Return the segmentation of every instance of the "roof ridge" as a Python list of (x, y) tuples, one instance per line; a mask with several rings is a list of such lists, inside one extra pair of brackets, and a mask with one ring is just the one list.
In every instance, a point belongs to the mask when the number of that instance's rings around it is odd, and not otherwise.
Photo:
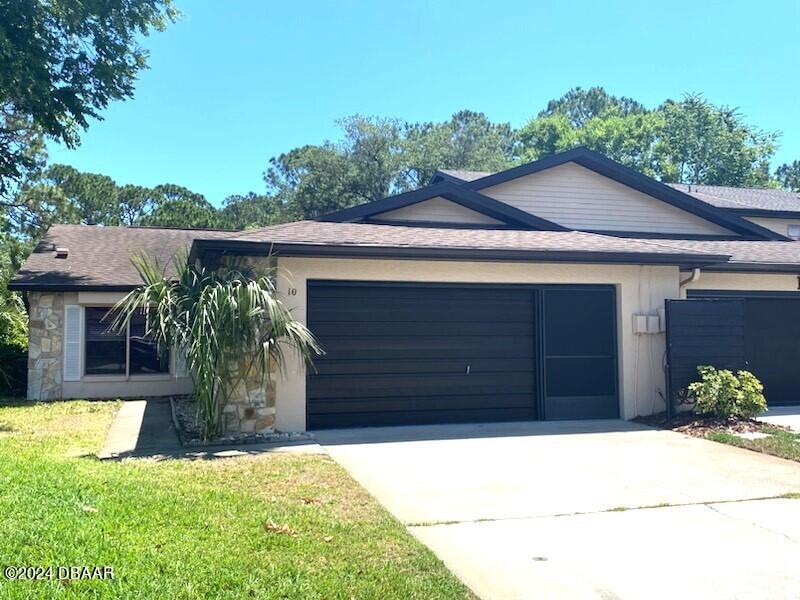
[(229, 232), (234, 233), (241, 230), (221, 228), (182, 227), (172, 226), (156, 226), (134, 225), (108, 225), (96, 224), (74, 223), (53, 223), (48, 227), (63, 227), (86, 228), (104, 229), (109, 230), (115, 229), (122, 230), (153, 230), (176, 231), (208, 231)]

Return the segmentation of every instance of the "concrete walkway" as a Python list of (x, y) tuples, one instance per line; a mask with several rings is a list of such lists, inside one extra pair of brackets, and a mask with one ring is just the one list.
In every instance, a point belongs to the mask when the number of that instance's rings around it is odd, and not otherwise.
[(764, 413), (757, 418), (759, 420), (769, 424), (783, 425), (792, 429), (800, 433), (800, 405), (795, 406), (778, 406), (770, 408), (768, 412)]
[(172, 420), (170, 403), (168, 399), (149, 399), (147, 400), (130, 400), (124, 402), (111, 424), (105, 444), (98, 456), (102, 458), (116, 458), (125, 456), (146, 454), (154, 452), (163, 453), (173, 452), (181, 448)]
[(306, 440), (224, 445), (182, 447), (173, 423), (169, 399), (156, 398), (154, 399), (125, 401), (112, 422), (103, 448), (97, 456), (102, 459), (117, 459), (129, 457), (143, 457), (159, 459), (177, 458), (209, 460), (267, 453), (287, 453), (324, 454), (324, 450), (313, 440)]
[(796, 598), (800, 583), (800, 501), (781, 497), (800, 492), (800, 464), (737, 448), (620, 421), (599, 421), (395, 428), (316, 432), (319, 443), (482, 598)]

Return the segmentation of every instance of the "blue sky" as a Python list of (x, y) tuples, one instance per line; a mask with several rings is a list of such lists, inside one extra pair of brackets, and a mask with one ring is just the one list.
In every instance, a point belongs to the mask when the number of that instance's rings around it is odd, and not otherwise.
[(339, 137), (334, 120), (352, 114), (391, 116), (411, 120), (443, 120), (463, 108), (484, 112), (493, 120), (519, 126), (544, 107), (545, 103), (575, 86), (602, 85), (612, 93), (633, 97), (651, 107), (687, 92), (701, 92), (711, 102), (738, 107), (752, 125), (784, 132), (775, 164), (800, 158), (800, 1), (629, 1), (491, 2), (468, 0), (453, 2), (353, 2), (345, 0), (310, 2), (175, 0), (184, 16), (169, 29), (144, 40), (151, 52), (150, 69), (141, 75), (134, 99), (110, 106), (102, 122), (94, 122), (76, 151), (50, 145), (51, 160), (110, 175), (120, 183), (151, 185), (167, 182), (184, 185), (218, 203), (229, 194), (264, 190), (262, 175), (270, 157), (297, 146)]

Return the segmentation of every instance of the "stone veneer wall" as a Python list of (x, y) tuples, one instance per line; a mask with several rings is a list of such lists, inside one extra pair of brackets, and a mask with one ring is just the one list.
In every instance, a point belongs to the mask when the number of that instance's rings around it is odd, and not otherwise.
[(64, 295), (59, 293), (33, 292), (28, 294), (29, 316), (29, 340), (27, 397), (34, 400), (49, 400), (61, 398), (62, 393), (62, 369), (64, 318)]
[[(223, 435), (231, 435), (253, 433), (274, 433), (275, 413), (275, 387), (276, 373), (274, 368), (263, 379), (255, 373), (246, 373), (248, 365), (246, 360), (240, 359), (233, 376), (236, 385), (227, 404), (223, 409)], [(223, 263), (234, 264), (240, 268), (272, 268), (276, 266), (275, 260), (265, 256), (246, 256), (237, 258), (223, 257)]]
[(233, 376), (236, 386), (232, 392), (229, 401), (223, 408), (223, 435), (230, 435), (246, 433), (274, 433), (275, 411), (275, 371), (271, 371), (264, 379), (254, 373), (247, 373), (247, 365), (243, 358), (237, 365)]

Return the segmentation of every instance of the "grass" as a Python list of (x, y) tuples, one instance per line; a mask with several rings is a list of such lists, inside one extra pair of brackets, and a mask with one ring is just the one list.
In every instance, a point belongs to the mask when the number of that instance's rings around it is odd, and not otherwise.
[(777, 456), (791, 460), (800, 461), (800, 434), (766, 425), (760, 428), (761, 433), (770, 434), (770, 437), (759, 439), (747, 439), (725, 432), (712, 432), (707, 435), (708, 439)]
[(463, 598), (472, 596), (429, 550), (419, 543), (336, 464), (326, 456), (275, 454), (210, 460), (144, 459), (104, 462), (94, 458), (119, 403), (72, 401), (42, 404), (0, 404), (0, 566), (113, 566), (114, 580), (9, 581), (0, 576), (0, 598)]

